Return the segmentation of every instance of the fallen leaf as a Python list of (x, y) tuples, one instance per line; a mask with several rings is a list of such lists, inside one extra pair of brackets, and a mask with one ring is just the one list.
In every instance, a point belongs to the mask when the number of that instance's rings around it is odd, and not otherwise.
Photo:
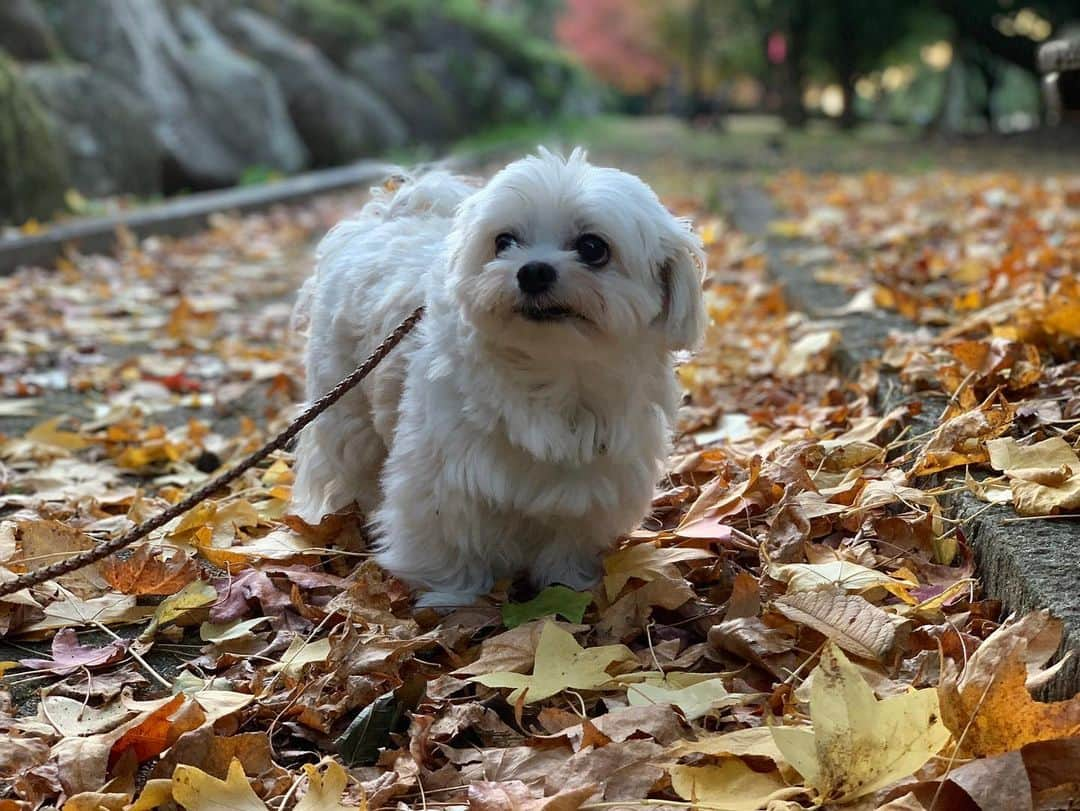
[(573, 623), (580, 623), (592, 601), (592, 595), (586, 592), (577, 592), (559, 584), (546, 588), (530, 601), (523, 603), (505, 603), (502, 608), (503, 624), (508, 628), (514, 628), (525, 623), (548, 616), (558, 615)]
[(59, 675), (66, 675), (84, 668), (100, 667), (118, 661), (126, 656), (128, 643), (120, 640), (114, 640), (101, 647), (89, 647), (80, 644), (76, 632), (70, 628), (65, 628), (55, 635), (52, 642), (52, 659), (23, 659), (20, 663), (23, 667), (48, 670)]
[(608, 600), (614, 600), (631, 577), (647, 581), (660, 578), (665, 579), (680, 578), (676, 563), (713, 557), (713, 553), (706, 550), (690, 548), (662, 548), (652, 543), (641, 543), (611, 554), (604, 560), (604, 582)]
[(806, 792), (804, 788), (788, 786), (777, 771), (762, 772), (753, 770), (738, 758), (725, 758), (721, 764), (701, 766), (676, 765), (669, 768), (673, 790), (682, 798), (690, 802), (694, 808), (721, 809), (725, 811), (754, 811), (767, 805), (773, 800), (779, 800), (797, 796)]
[(146, 595), (171, 595), (188, 585), (198, 575), (198, 567), (182, 550), (167, 560), (153, 554), (150, 548), (144, 545), (137, 548), (129, 558), (122, 560), (113, 555), (101, 564), (102, 575), (112, 588), (123, 594)]
[(630, 706), (640, 706), (665, 703), (674, 705), (682, 711), (687, 720), (695, 720), (705, 716), (713, 710), (745, 702), (748, 697), (742, 694), (728, 692), (722, 678), (712, 678), (684, 687), (669, 686), (663, 683), (644, 683), (628, 685), (627, 699)]
[(330, 654), (330, 640), (325, 638), (308, 643), (299, 638), (294, 638), (289, 647), (282, 655), (281, 660), (268, 668), (270, 672), (281, 672), (290, 678), (298, 678), (306, 664), (326, 661)]
[(565, 790), (549, 796), (543, 796), (543, 792), (532, 788), (520, 780), (499, 782), (482, 781), (471, 783), (468, 788), (468, 811), (577, 811), (591, 796), (599, 791), (599, 786), (591, 784), (576, 788)]
[(160, 603), (154, 612), (151, 622), (141, 635), (142, 639), (151, 639), (159, 627), (166, 625), (182, 617), (189, 612), (203, 608), (215, 602), (218, 597), (217, 592), (211, 584), (202, 580), (194, 580), (180, 591), (168, 597)]
[(833, 643), (823, 651), (820, 663), (813, 673), (810, 706), (812, 729), (778, 726), (771, 727), (775, 742), (787, 761), (799, 771), (819, 802), (833, 801), (842, 802), (862, 797), (913, 773), (948, 743), (950, 735), (941, 718), (936, 690), (929, 688), (894, 696), (878, 701), (855, 667)]
[(1027, 744), (1080, 735), (1080, 695), (1068, 700), (1050, 703), (1036, 701), (1029, 692), (1027, 683), (1046, 681), (1040, 669), (1053, 653), (1061, 639), (1061, 622), (1051, 618), (1048, 611), (1040, 611), (1003, 625), (991, 634), (969, 658), (960, 674), (951, 660), (947, 661), (939, 689), (942, 715), (946, 724), (960, 742), (962, 750), (978, 757), (991, 756), (1019, 749)]
[(612, 675), (607, 671), (617, 664), (623, 667), (637, 664), (637, 659), (629, 649), (622, 645), (583, 649), (570, 633), (549, 622), (544, 626), (536, 650), (532, 676), (509, 672), (497, 672), (474, 676), (469, 679), (489, 687), (509, 687), (514, 689), (507, 698), (510, 704), (515, 704), (524, 696), (525, 703), (535, 703), (569, 688), (584, 690), (598, 690), (610, 683)]
[(788, 618), (808, 626), (821, 633), (845, 650), (858, 656), (883, 661), (895, 647), (897, 623), (893, 616), (856, 595), (847, 595), (832, 591), (819, 590), (783, 595), (773, 602), (773, 607)]
[(239, 759), (231, 762), (226, 780), (219, 780), (192, 766), (178, 765), (172, 777), (172, 795), (175, 801), (188, 811), (266, 811), (267, 807), (252, 790)]
[[(348, 783), (348, 774), (340, 764), (332, 760), (324, 760), (318, 765), (304, 764), (303, 769), (308, 779), (308, 789), (294, 807), (294, 811), (351, 811), (354, 807), (342, 803), (341, 799)], [(319, 766), (326, 766), (320, 773)]]

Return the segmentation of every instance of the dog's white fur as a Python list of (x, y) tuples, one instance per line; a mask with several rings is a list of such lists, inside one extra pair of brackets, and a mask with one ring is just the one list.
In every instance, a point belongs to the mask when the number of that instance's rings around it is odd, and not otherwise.
[[(537, 587), (557, 582), (576, 588), (589, 587), (598, 578), (600, 557), (618, 535), (633, 530), (648, 511), (679, 400), (671, 352), (697, 343), (705, 322), (701, 291), (705, 255), (688, 222), (672, 216), (645, 183), (628, 173), (591, 165), (579, 149), (566, 158), (544, 151), (509, 165), (483, 187), (441, 171), (431, 171), (374, 197), (357, 216), (334, 227), (320, 246), (318, 268), (303, 288), (296, 313), (311, 324), (306, 358), (308, 396), (319, 397), (349, 372), (418, 304), (428, 309), (417, 329), (357, 388), (305, 430), (298, 445), (293, 510), (308, 523), (355, 503), (375, 521), (377, 561), (415, 587), (427, 590), (419, 604), (438, 606), (465, 604), (491, 589), (495, 579), (527, 570)], [(572, 317), (538, 323), (523, 316), (517, 272), (529, 260), (554, 265), (559, 279), (542, 304), (570, 309)], [(610, 244), (611, 262), (598, 270), (581, 263), (572, 242), (584, 232), (600, 235)], [(519, 242), (496, 255), (496, 235), (512, 231)]]

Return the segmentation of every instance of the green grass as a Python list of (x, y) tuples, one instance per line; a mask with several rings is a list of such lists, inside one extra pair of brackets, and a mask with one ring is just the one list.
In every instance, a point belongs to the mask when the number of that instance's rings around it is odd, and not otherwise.
[(776, 119), (766, 116), (729, 116), (722, 130), (695, 128), (674, 118), (602, 116), (589, 119), (500, 128), (457, 142), (451, 153), (494, 163), (533, 150), (539, 143), (564, 150), (577, 145), (586, 146), (595, 159), (631, 168), (645, 164), (671, 167), (674, 185), (684, 184), (683, 191), (694, 192), (714, 174), (765, 177), (790, 168), (814, 173), (882, 171), (920, 173), (941, 169), (963, 171), (1014, 170), (1038, 172), (1080, 172), (1080, 149), (1047, 148), (1038, 136), (940, 140), (922, 138), (918, 130), (871, 124), (850, 133), (840, 132), (828, 122), (814, 121), (803, 131), (785, 131)]

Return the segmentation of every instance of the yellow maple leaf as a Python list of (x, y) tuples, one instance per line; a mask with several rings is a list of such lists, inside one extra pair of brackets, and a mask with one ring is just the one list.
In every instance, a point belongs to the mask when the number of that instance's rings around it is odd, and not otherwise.
[(1041, 668), (1057, 649), (1062, 637), (1062, 623), (1043, 610), (1026, 616), (1018, 621), (1004, 624), (988, 637), (969, 659), (962, 674), (956, 674), (954, 665), (948, 665), (939, 688), (943, 720), (957, 737), (963, 750), (978, 757), (989, 756), (1017, 750), (1029, 743), (1080, 736), (1080, 694), (1069, 700), (1047, 703), (1036, 701), (1028, 690), (1047, 680), (1068, 658), (1045, 670)]
[(522, 695), (526, 695), (526, 703), (533, 703), (555, 695), (565, 689), (599, 690), (612, 681), (612, 675), (608, 671), (614, 664), (637, 665), (637, 658), (625, 645), (613, 645), (586, 649), (581, 647), (570, 633), (548, 622), (542, 630), (536, 650), (533, 673), (529, 675), (509, 672), (495, 672), (472, 677), (468, 680), (490, 687), (507, 687), (514, 688), (508, 699), (514, 705)]
[(224, 782), (193, 766), (178, 765), (172, 775), (172, 795), (175, 801), (189, 811), (267, 811), (267, 807), (251, 788), (239, 759), (233, 757)]
[(134, 803), (127, 807), (125, 811), (150, 811), (166, 804), (172, 799), (172, 779), (152, 779), (147, 781)]
[(810, 703), (811, 727), (772, 727), (774, 741), (784, 757), (802, 776), (807, 786), (813, 789), (819, 802), (846, 801), (864, 796), (913, 773), (950, 741), (950, 733), (941, 720), (937, 691), (932, 688), (915, 690), (878, 701), (858, 670), (834, 643), (830, 643), (823, 652), (820, 663), (813, 673)]
[[(302, 766), (308, 779), (308, 791), (294, 807), (294, 811), (354, 811), (356, 807), (343, 804), (341, 799), (348, 782), (348, 773), (340, 764), (332, 760), (324, 760), (322, 764), (326, 766), (325, 771), (320, 773), (318, 766), (309, 764)], [(360, 811), (366, 811), (366, 802), (360, 806)]]
[(760, 808), (773, 807), (770, 803), (805, 793), (805, 788), (787, 786), (778, 771), (761, 772), (753, 770), (740, 758), (725, 758), (720, 764), (699, 766), (677, 765), (669, 767), (672, 787), (679, 796), (691, 802), (693, 808), (697, 809), (721, 811), (756, 811)]

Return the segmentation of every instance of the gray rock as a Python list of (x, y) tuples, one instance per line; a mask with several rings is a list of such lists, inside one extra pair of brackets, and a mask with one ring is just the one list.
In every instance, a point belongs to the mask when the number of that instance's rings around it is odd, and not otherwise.
[(173, 178), (167, 179), (167, 185), (202, 187), (236, 183), (246, 168), (257, 165), (288, 172), (300, 169), (305, 157), (288, 117), (277, 84), (259, 65), (232, 51), (195, 9), (179, 8), (175, 21), (160, 0), (50, 0), (57, 32), (67, 51), (130, 89), (146, 101), (154, 113), (156, 137), (168, 155)]
[(362, 84), (345, 76), (311, 44), (294, 36), (269, 18), (251, 10), (240, 8), (223, 15), (218, 21), (235, 45), (268, 68), (283, 89), (292, 120), (317, 164), (334, 165), (377, 153), (404, 142), (406, 134), (405, 126), (394, 110)]
[(349, 74), (363, 82), (387, 103), (403, 121), (411, 137), (425, 143), (439, 143), (447, 141), (459, 133), (463, 125), (461, 113), (445, 94), (438, 75), (439, 65), (416, 55), (405, 61), (391, 44), (382, 43), (356, 49), (347, 56), (346, 64)]
[(57, 55), (59, 47), (55, 36), (38, 6), (31, 0), (4, 0), (0, 5), (0, 49), (6, 50), (13, 57), (22, 61), (47, 60)]
[(87, 196), (105, 196), (121, 193), (149, 195), (161, 192), (163, 152), (155, 136), (151, 110), (140, 98), (117, 82), (82, 65), (39, 64), (27, 68), (24, 73), (26, 83), (34, 92), (47, 112), (56, 138), (65, 149), (72, 185)]
[[(235, 154), (248, 154), (249, 165), (264, 166), (294, 172), (308, 165), (309, 154), (291, 121), (287, 104), (280, 87), (270, 72), (260, 64), (236, 52), (205, 15), (191, 6), (180, 6), (176, 16), (178, 26), (192, 56), (189, 67), (202, 91), (194, 97), (195, 107), (206, 117), (214, 117), (223, 140)], [(250, 138), (257, 131), (262, 137)]]

